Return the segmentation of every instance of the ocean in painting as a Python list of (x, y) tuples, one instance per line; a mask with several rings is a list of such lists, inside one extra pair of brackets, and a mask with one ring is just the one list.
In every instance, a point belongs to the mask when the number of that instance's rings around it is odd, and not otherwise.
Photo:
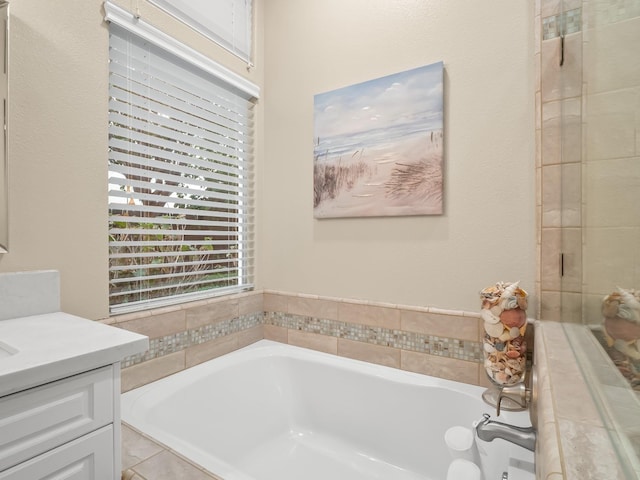
[(442, 84), (443, 63), (432, 64), (314, 96), (314, 215), (318, 218), (337, 217), (442, 214), (443, 96)]

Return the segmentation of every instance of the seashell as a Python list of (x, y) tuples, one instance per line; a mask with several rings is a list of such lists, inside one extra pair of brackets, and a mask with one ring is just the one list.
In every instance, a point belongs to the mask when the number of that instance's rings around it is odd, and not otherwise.
[(520, 326), (520, 330), (521, 336), (524, 336), (526, 332), (527, 326), (526, 322), (521, 328)]
[(636, 310), (640, 310), (640, 301), (632, 294), (633, 290), (629, 291), (617, 286), (618, 293), (619, 292), (622, 299), (622, 302), (628, 306), (632, 309)]
[(620, 304), (620, 296), (618, 293), (614, 293), (603, 298), (601, 310), (602, 315), (606, 318), (613, 318), (617, 316), (618, 312), (618, 308)]
[(526, 292), (525, 291), (525, 295), (519, 296), (517, 296), (517, 299), (518, 307), (523, 310), (526, 310), (528, 306), (528, 301), (526, 296)]
[(630, 321), (637, 322), (637, 318), (636, 311), (627, 304), (623, 303), (618, 306), (617, 317)]
[(499, 383), (503, 384), (507, 382), (508, 380), (508, 379), (507, 375), (503, 372), (499, 372), (495, 375), (494, 379)]
[(506, 352), (506, 353), (509, 358), (519, 358), (520, 356), (520, 352), (515, 350), (510, 350)]
[(640, 353), (634, 348), (630, 346), (627, 342), (620, 340), (616, 340), (613, 346), (616, 350), (634, 360), (640, 360)]
[(517, 298), (518, 297), (512, 296), (501, 300), (500, 305), (504, 310), (508, 310), (518, 308), (518, 302)]
[(520, 331), (518, 327), (512, 327), (509, 331), (511, 339), (514, 339), (520, 337)]
[(501, 342), (497, 342), (495, 345), (495, 350), (499, 351), (503, 351), (505, 347), (505, 343)]
[(503, 324), (499, 322), (496, 324), (491, 324), (487, 322), (484, 322), (484, 328), (486, 333), (491, 337), (499, 337), (502, 333), (504, 329), (504, 328)]
[(500, 320), (505, 326), (509, 328), (514, 327), (519, 327), (523, 326), (526, 322), (526, 313), (518, 308), (506, 310), (500, 315)]
[(484, 308), (481, 312), (481, 316), (484, 321), (491, 324), (496, 324), (500, 322), (500, 320), (499, 316), (494, 315), (491, 310), (485, 309)]
[(485, 352), (490, 353), (494, 353), (496, 350), (496, 348), (492, 345), (488, 343), (484, 343), (484, 348)]
[(519, 281), (516, 282), (505, 286), (504, 290), (500, 296), (500, 298), (501, 302), (510, 297), (515, 297), (515, 293), (518, 288), (519, 282)]
[(499, 317), (503, 310), (502, 309), (498, 304), (496, 304), (490, 308), (491, 314), (492, 312), (495, 316)]
[(510, 368), (506, 367), (508, 368), (505, 368), (505, 374), (506, 374), (512, 377), (513, 373)]
[(501, 341), (506, 342), (510, 340), (511, 338), (509, 330), (504, 330), (502, 334), (498, 337)]

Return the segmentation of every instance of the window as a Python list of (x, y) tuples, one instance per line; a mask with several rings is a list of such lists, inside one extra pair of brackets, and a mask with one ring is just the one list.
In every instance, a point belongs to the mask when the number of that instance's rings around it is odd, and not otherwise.
[(150, 0), (151, 3), (155, 4), (167, 12), (202, 34), (206, 36), (246, 61), (250, 61), (252, 38), (252, 0)]
[(228, 71), (180, 45), (111, 4), (105, 3), (110, 26), (109, 117), (109, 242), (110, 307), (114, 314), (248, 289), (252, 287), (253, 255), (253, 189), (252, 178), (253, 108), (258, 88)]

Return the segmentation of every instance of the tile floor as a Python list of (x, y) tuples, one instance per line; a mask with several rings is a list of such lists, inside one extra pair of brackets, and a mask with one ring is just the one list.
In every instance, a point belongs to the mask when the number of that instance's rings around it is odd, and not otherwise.
[(122, 422), (122, 480), (222, 480), (221, 478), (190, 462), (164, 446), (141, 434), (126, 424)]

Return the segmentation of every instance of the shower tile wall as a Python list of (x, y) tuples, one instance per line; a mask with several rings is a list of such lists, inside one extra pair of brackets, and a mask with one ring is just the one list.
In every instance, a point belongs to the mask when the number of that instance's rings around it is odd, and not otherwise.
[(600, 302), (604, 295), (612, 292), (616, 286), (640, 289), (640, 216), (637, 209), (640, 204), (640, 57), (637, 52), (640, 45), (640, 1), (620, 1), (594, 2), (585, 20), (586, 45), (584, 59), (584, 116), (585, 133), (583, 162), (584, 190), (588, 206), (585, 210), (583, 239), (585, 248), (585, 278), (583, 290), (584, 296), (585, 320), (590, 323), (599, 323)]
[[(538, 183), (539, 263), (540, 319), (600, 324), (600, 300), (618, 285), (628, 288), (640, 288), (640, 269), (629, 268), (629, 255), (617, 255), (621, 251), (636, 252), (640, 239), (640, 216), (628, 214), (631, 205), (640, 205), (640, 114), (640, 62), (635, 48), (619, 47), (640, 44), (640, 3), (636, 0), (596, 0), (588, 2), (577, 0), (540, 0), (536, 24), (536, 57), (539, 76), (536, 95), (537, 179)], [(564, 33), (564, 62), (560, 67), (562, 35)], [(564, 274), (561, 278), (560, 253), (564, 253)], [(640, 264), (640, 256), (635, 254), (635, 265)]]
[(263, 338), (322, 351), (342, 356), (477, 385), (488, 385), (482, 365), (481, 339), (482, 325), (477, 313), (394, 305), (268, 291), (248, 293), (111, 318), (107, 323), (150, 336), (150, 349), (146, 353), (126, 358), (122, 365), (122, 390), (126, 391), (245, 346)]
[(536, 17), (536, 63), (539, 74), (536, 96), (536, 133), (537, 143), (536, 162), (538, 187), (539, 265), (540, 318), (546, 320), (561, 320), (561, 306), (572, 304), (573, 317), (569, 318), (565, 313), (563, 321), (580, 321), (582, 275), (582, 240), (581, 233), (582, 217), (581, 155), (582, 147), (582, 5), (581, 1), (541, 0), (539, 13)]

